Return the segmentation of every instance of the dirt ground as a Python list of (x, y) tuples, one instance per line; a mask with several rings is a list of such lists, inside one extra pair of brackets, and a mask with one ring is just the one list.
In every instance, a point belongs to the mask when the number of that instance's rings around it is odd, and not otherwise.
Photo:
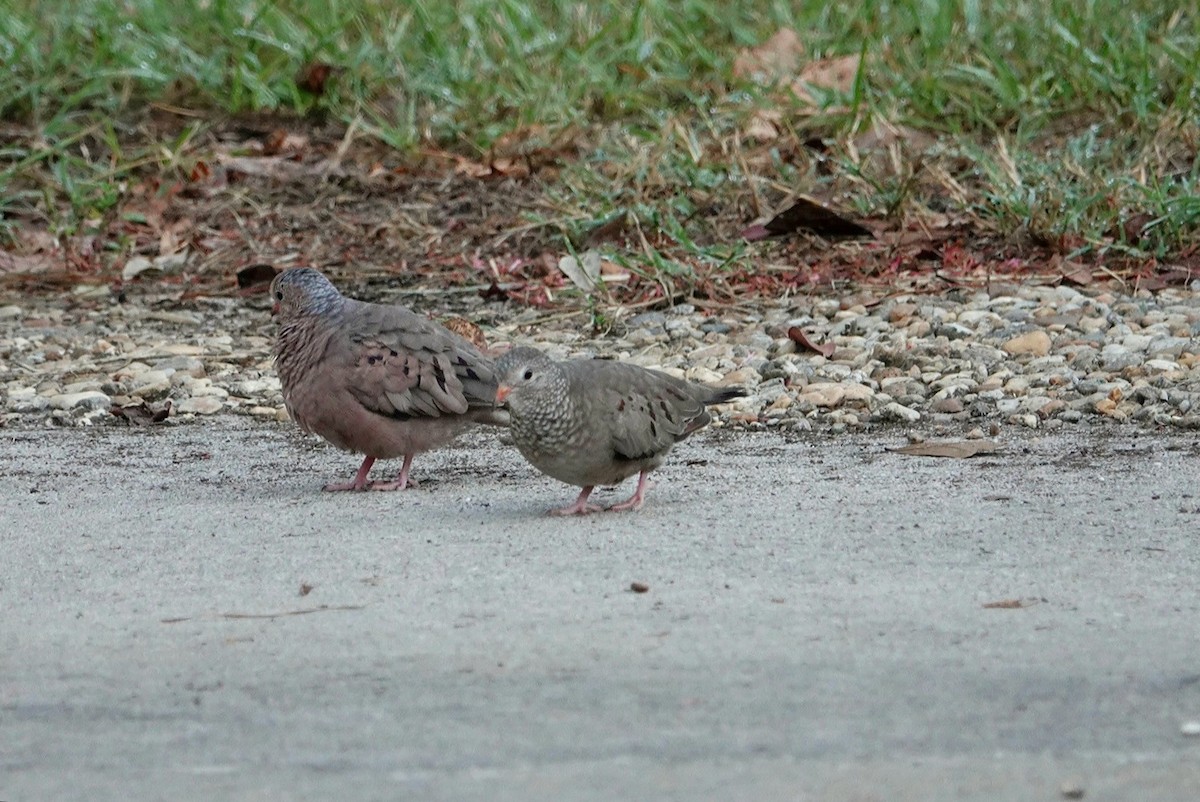
[[(603, 303), (638, 309), (686, 301), (704, 308), (744, 302), (759, 295), (818, 294), (852, 295), (858, 290), (940, 293), (1019, 282), (1115, 285), (1127, 291), (1185, 284), (1195, 276), (1200, 256), (1184, 254), (1170, 266), (1143, 259), (1092, 265), (1066, 257), (1077, 242), (995, 231), (969, 213), (931, 212), (949, 201), (928, 187), (924, 213), (854, 220), (836, 201), (807, 200), (777, 186), (761, 189), (733, 175), (716, 189), (651, 182), (614, 203), (615, 214), (572, 208), (562, 197), (562, 179), (578, 166), (582, 142), (555, 143), (469, 157), (437, 149), (403, 156), (341, 127), (259, 116), (212, 124), (191, 147), (188, 158), (147, 170), (119, 184), (120, 200), (81, 227), (64, 226), (47, 210), (8, 213), (10, 241), (0, 253), (0, 286), (19, 293), (50, 292), (80, 284), (110, 284), (116, 293), (149, 282), (178, 287), (181, 300), (191, 294), (258, 293), (275, 268), (315, 265), (369, 298), (371, 282), (384, 281), (391, 287), (456, 288), (543, 309), (586, 305), (557, 264), (568, 249), (607, 248)], [(631, 207), (649, 207), (678, 194), (691, 206), (687, 247), (650, 224), (643, 225)], [(179, 134), (182, 122), (160, 113), (147, 123), (165, 141)], [(717, 248), (732, 254), (724, 264), (698, 256), (697, 249)], [(820, 159), (819, 141), (790, 158)], [(845, 198), (854, 188), (834, 182), (828, 194)]]

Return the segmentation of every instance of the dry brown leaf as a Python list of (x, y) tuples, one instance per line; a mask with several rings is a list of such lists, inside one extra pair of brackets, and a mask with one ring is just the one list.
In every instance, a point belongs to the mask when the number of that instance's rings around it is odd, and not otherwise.
[(629, 229), (629, 215), (625, 210), (621, 210), (593, 228), (586, 234), (585, 239), (586, 244), (593, 245), (608, 241), (617, 241), (623, 238)]
[(600, 277), (603, 282), (612, 283), (624, 283), (629, 282), (632, 278), (632, 273), (623, 267), (616, 263), (608, 260), (603, 260), (600, 267)]
[(206, 181), (212, 177), (212, 170), (209, 164), (203, 160), (197, 160), (189, 173), (189, 181), (194, 183), (199, 182)]
[(129, 425), (141, 426), (160, 423), (164, 422), (169, 417), (172, 405), (171, 400), (166, 400), (163, 404), (152, 407), (143, 401), (122, 406), (113, 405), (110, 409), (110, 414)]
[(995, 441), (985, 440), (966, 440), (958, 441), (928, 442), (911, 444), (903, 447), (886, 449), (892, 452), (912, 456), (922, 456), (946, 458), (967, 458), (980, 454), (996, 453), (1000, 447)]
[(338, 69), (330, 64), (322, 62), (312, 62), (302, 67), (295, 80), (297, 85), (302, 91), (319, 96), (323, 94), (330, 76)]
[(793, 326), (788, 329), (787, 334), (790, 339), (801, 346), (828, 358), (833, 354), (836, 349), (835, 344), (830, 342), (819, 344), (814, 343), (801, 328), (797, 326)]
[(441, 321), (444, 327), (466, 339), (482, 351), (488, 351), (488, 344), (481, 328), (475, 324), (461, 317), (451, 317)]
[(746, 138), (762, 143), (770, 142), (776, 140), (780, 134), (779, 122), (783, 119), (781, 113), (775, 110), (760, 109), (756, 111), (742, 131), (742, 135)]
[(289, 132), (285, 129), (280, 128), (272, 131), (262, 139), (262, 152), (264, 156), (271, 156), (283, 154), (296, 156), (301, 154), (308, 148), (309, 140), (308, 136)]
[(792, 89), (797, 98), (811, 104), (816, 102), (810, 91), (809, 87), (840, 92), (848, 95), (853, 88), (855, 79), (859, 71), (861, 59), (859, 55), (850, 55), (817, 60), (806, 65), (792, 84)]
[(805, 51), (804, 46), (796, 32), (789, 28), (782, 28), (760, 45), (743, 51), (734, 59), (733, 73), (735, 77), (751, 80), (761, 83), (769, 83), (795, 75), (801, 59)]
[(1086, 286), (1091, 284), (1094, 280), (1093, 270), (1088, 266), (1078, 262), (1063, 259), (1058, 266), (1061, 271), (1063, 281), (1081, 286)]
[(1032, 605), (1034, 601), (1028, 600), (1012, 599), (998, 601), (985, 603), (981, 606), (986, 609), (1019, 609)]
[(812, 199), (802, 196), (797, 198), (793, 204), (777, 214), (764, 224), (750, 226), (741, 232), (741, 236), (749, 242), (773, 236), (781, 236), (802, 229), (827, 237), (874, 237), (873, 232)]
[(244, 289), (255, 286), (270, 284), (273, 280), (277, 272), (272, 264), (260, 263), (247, 266), (237, 271), (236, 278), (239, 289)]

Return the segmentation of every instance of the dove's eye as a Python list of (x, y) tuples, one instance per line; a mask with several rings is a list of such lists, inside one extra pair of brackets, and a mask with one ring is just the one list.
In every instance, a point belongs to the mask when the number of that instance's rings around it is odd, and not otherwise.
[(275, 296), (276, 300), (281, 301), (283, 300), (283, 295), (282, 291), (277, 291), (275, 292)]
[(532, 369), (526, 369), (523, 375), (523, 379), (527, 381), (532, 379), (534, 375)]

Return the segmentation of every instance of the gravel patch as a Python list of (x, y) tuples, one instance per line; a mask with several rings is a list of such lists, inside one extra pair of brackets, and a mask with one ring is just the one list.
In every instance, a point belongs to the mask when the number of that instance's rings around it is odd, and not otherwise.
[[(441, 298), (456, 309), (439, 308), (438, 295), (389, 295), (432, 314), (454, 311), (480, 323), (489, 343), (539, 344), (557, 358), (587, 356), (618, 358), (713, 384), (746, 386), (749, 396), (718, 408), (723, 425), (754, 429), (845, 431), (896, 423), (914, 430), (983, 436), (1002, 424), (1046, 430), (1088, 423), (1129, 422), (1162, 427), (1200, 428), (1200, 286), (1125, 296), (1106, 291), (1082, 292), (1069, 287), (1026, 287), (1003, 294), (954, 291), (943, 296), (897, 295), (872, 304), (826, 298), (765, 301), (757, 309), (704, 312), (686, 304), (669, 310), (615, 315), (612, 331), (595, 336), (574, 318), (459, 296)], [(7, 298), (0, 307), (0, 421), (8, 425), (80, 425), (129, 423), (134, 416), (112, 415), (113, 408), (145, 406), (157, 412), (170, 402), (170, 421), (233, 413), (273, 420), (288, 419), (269, 353), (275, 329), (262, 300), (141, 295), (119, 303), (107, 288), (81, 287), (66, 298)], [(801, 348), (787, 334), (791, 327), (803, 328), (813, 342), (833, 346), (827, 357)]]

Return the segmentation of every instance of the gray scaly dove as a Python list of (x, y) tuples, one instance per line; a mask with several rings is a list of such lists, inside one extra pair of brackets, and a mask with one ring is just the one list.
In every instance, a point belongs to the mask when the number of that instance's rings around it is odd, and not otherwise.
[[(478, 423), (506, 425), (507, 415), (493, 406), (497, 383), (492, 360), (464, 338), (402, 306), (368, 303), (344, 297), (322, 273), (310, 268), (293, 268), (276, 275), (270, 289), (279, 326), (273, 353), (288, 413), (303, 431), (314, 433), (341, 449), (365, 455), (353, 481), (325, 484), (325, 491), (404, 489), (410, 485), (409, 473), (414, 455), (445, 445), (466, 427)], [(367, 482), (367, 477), (375, 460), (403, 457), (403, 466), (394, 482)]]
[(584, 514), (601, 510), (587, 500), (596, 485), (613, 485), (634, 474), (640, 474), (634, 496), (609, 508), (613, 510), (637, 510), (643, 505), (648, 473), (661, 466), (674, 445), (711, 421), (707, 406), (745, 395), (741, 388), (716, 388), (679, 379), (664, 373), (610, 360), (577, 360), (556, 362), (537, 349), (517, 346), (499, 358), (495, 366), (500, 382), (495, 399), (506, 405), (511, 415), (510, 432), (520, 452), (538, 470), (556, 479), (583, 488), (573, 504), (548, 511), (553, 515)]

